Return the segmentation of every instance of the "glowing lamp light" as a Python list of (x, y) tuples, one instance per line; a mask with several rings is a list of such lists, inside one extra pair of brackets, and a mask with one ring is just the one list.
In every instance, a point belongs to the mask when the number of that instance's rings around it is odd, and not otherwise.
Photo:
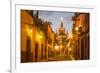
[(37, 36), (40, 38), (38, 39), (42, 39), (42, 35)]
[(58, 50), (60, 48), (56, 45), (55, 44), (55, 49)]
[(39, 33), (37, 33), (37, 40), (40, 41), (43, 39), (43, 35)]
[(78, 27), (76, 27), (75, 30), (78, 31)]
[(72, 38), (73, 36), (74, 35), (70, 34), (69, 38)]
[(32, 29), (28, 30), (31, 32), (32, 32)]

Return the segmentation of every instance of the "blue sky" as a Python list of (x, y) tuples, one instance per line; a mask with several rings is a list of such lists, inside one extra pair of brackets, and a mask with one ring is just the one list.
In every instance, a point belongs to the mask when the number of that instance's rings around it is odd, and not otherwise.
[(72, 18), (74, 15), (74, 13), (70, 12), (62, 12), (48, 11), (39, 11), (39, 18), (40, 18), (45, 21), (47, 20), (51, 22), (52, 22), (53, 25), (51, 25), (52, 28), (55, 33), (57, 29), (58, 31), (59, 26), (60, 28), (61, 18), (63, 18), (63, 21), (66, 32), (67, 30), (69, 34), (71, 34), (72, 26), (73, 26), (72, 23), (73, 25)]

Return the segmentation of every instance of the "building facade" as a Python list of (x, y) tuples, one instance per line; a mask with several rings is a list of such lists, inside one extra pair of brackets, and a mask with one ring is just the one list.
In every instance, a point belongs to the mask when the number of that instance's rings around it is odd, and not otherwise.
[(48, 58), (50, 58), (54, 56), (54, 39), (55, 35), (51, 27), (51, 24), (48, 24), (48, 25), (47, 29), (48, 27), (47, 33), (48, 31), (47, 36), (47, 44), (48, 54)]
[(20, 11), (21, 17), (21, 63), (31, 62), (35, 62), (48, 61), (49, 56), (51, 56), (53, 51), (54, 45), (54, 32), (52, 30), (51, 25), (50, 23), (46, 21), (47, 22), (44, 22), (40, 19), (38, 17), (38, 11), (28, 10), (22, 10)]
[(33, 18), (31, 14), (31, 13), (26, 10), (22, 10), (20, 11), (21, 15), (21, 62), (28, 62), (33, 60), (32, 55), (33, 57), (33, 52), (31, 48), (32, 48), (31, 46), (32, 42), (31, 44), (32, 41), (31, 40), (32, 36), (31, 38), (32, 32), (35, 32), (35, 30), (31, 31), (33, 28), (30, 27), (34, 26), (34, 23)]
[(90, 36), (89, 31), (90, 33), (89, 28), (89, 24), (90, 26), (89, 21), (89, 13), (75, 13), (75, 16), (73, 18), (73, 23), (72, 34), (73, 36), (72, 40), (72, 44), (73, 46), (71, 47), (75, 48), (73, 50), (73, 56), (74, 56), (76, 60), (85, 60), (90, 59)]

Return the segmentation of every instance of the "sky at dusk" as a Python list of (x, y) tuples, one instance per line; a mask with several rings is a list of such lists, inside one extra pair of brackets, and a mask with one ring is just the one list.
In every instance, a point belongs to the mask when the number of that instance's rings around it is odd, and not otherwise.
[(61, 24), (61, 20), (63, 20), (63, 25), (65, 29), (65, 31), (68, 31), (69, 36), (71, 33), (72, 27), (73, 25), (72, 18), (74, 15), (74, 13), (70, 12), (62, 12), (48, 11), (39, 11), (39, 19), (40, 17), (43, 21), (47, 21), (45, 20), (52, 22), (52, 25), (51, 26), (54, 32), (57, 32), (55, 31), (59, 29), (57, 28), (59, 28)]

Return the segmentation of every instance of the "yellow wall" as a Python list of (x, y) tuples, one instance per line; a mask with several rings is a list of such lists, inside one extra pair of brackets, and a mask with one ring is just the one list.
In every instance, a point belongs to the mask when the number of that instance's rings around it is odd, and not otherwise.
[(28, 24), (33, 24), (33, 20), (31, 16), (24, 10), (21, 10), (21, 49), (22, 51), (26, 51), (26, 40), (27, 38), (26, 37), (28, 34), (29, 27)]
[[(31, 40), (31, 56), (30, 56), (33, 60), (31, 61), (35, 61), (35, 56), (37, 53), (37, 61), (41, 61), (42, 57), (42, 54), (46, 54), (46, 60), (48, 57), (48, 47), (47, 49), (48, 45), (49, 45), (49, 46), (51, 49), (51, 51), (54, 47), (54, 34), (50, 25), (47, 27), (48, 31), (49, 38), (53, 41), (52, 42), (51, 44), (47, 44), (49, 43), (46, 41), (47, 39), (45, 35), (46, 35), (44, 32), (44, 30), (40, 30), (40, 27), (37, 27), (34, 22), (35, 22), (34, 19), (35, 18), (31, 16), (27, 11), (23, 10), (21, 10), (21, 52), (27, 53), (25, 52), (27, 52), (26, 47), (27, 49), (27, 36), (29, 36)], [(36, 46), (36, 42), (38, 45), (38, 51), (39, 52), (35, 53)], [(43, 44), (43, 48), (42, 50), (41, 45), (42, 44)], [(47, 50), (45, 53), (45, 48)], [(25, 56), (26, 55), (22, 56), (25, 57)], [(41, 51), (43, 50), (43, 52)]]
[[(52, 52), (50, 51), (54, 51), (54, 33), (51, 27), (51, 25), (48, 25), (48, 38), (52, 40), (51, 44), (47, 43), (47, 50), (48, 50), (47, 54), (50, 55), (52, 55)], [(49, 51), (49, 54), (48, 53)]]
[[(76, 39), (76, 41), (75, 45), (78, 45), (76, 46), (74, 46), (74, 54), (75, 52), (74, 57), (75, 55), (76, 59), (88, 59), (89, 57), (89, 51), (87, 51), (91, 48), (85, 48), (90, 45), (89, 44), (89, 43), (85, 41), (89, 41), (88, 37), (89, 37), (88, 33), (89, 34), (88, 28), (89, 30), (89, 14), (83, 13), (82, 13), (77, 16), (75, 16), (75, 21), (74, 19), (75, 25), (76, 26), (72, 28), (74, 28), (75, 31), (75, 27), (79, 27), (81, 26), (82, 27), (82, 31), (80, 31), (85, 33), (80, 35), (81, 36), (75, 36), (79, 38)], [(87, 43), (87, 46), (84, 44)], [(78, 34), (79, 33), (75, 34), (78, 35)], [(87, 31), (87, 32), (86, 33), (86, 31)], [(73, 31), (73, 33), (74, 33), (74, 32)], [(87, 35), (88, 35), (88, 36), (87, 37)], [(78, 42), (79, 42), (79, 43), (78, 44)], [(84, 53), (84, 51), (85, 51), (85, 52)], [(77, 54), (78, 54), (78, 55), (77, 56)]]

